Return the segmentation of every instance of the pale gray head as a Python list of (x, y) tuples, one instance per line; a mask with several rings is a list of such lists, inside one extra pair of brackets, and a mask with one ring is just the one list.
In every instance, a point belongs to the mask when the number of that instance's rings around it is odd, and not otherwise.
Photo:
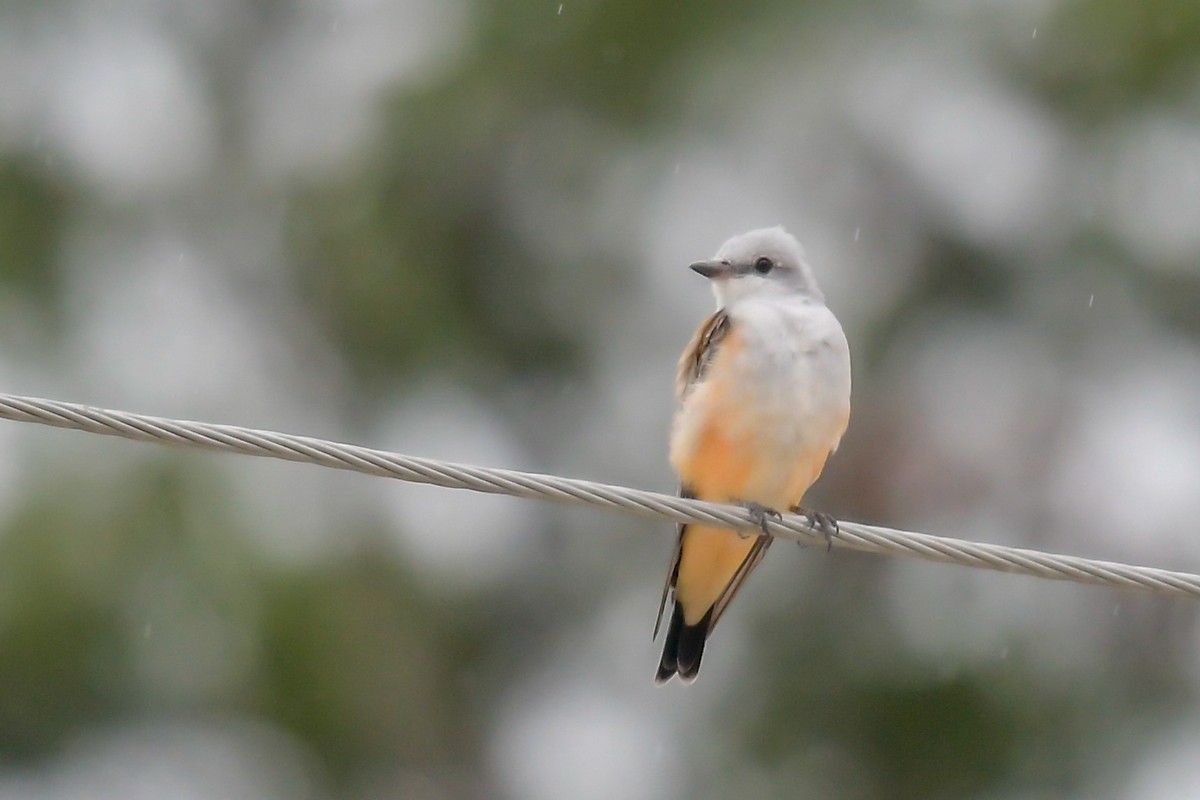
[(776, 295), (805, 297), (820, 301), (824, 300), (798, 241), (781, 226), (757, 229), (731, 238), (720, 247), (713, 259), (692, 264), (690, 268), (711, 280), (719, 306), (725, 307), (744, 298)]

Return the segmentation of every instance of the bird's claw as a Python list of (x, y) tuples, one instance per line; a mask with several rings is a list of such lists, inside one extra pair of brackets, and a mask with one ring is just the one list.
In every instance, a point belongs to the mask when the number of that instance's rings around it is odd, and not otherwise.
[(810, 526), (825, 536), (827, 553), (832, 547), (833, 538), (839, 534), (839, 526), (837, 520), (832, 516), (822, 512), (811, 510), (798, 506), (793, 506), (789, 511), (802, 516), (807, 520)]
[(768, 519), (782, 520), (782, 514), (776, 509), (751, 501), (744, 501), (737, 503), (747, 510), (751, 519), (759, 528), (762, 532), (764, 536), (771, 536), (768, 526)]

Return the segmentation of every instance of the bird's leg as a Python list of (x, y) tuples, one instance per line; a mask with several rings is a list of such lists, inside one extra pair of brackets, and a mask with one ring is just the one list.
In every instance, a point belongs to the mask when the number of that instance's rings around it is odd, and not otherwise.
[[(767, 522), (769, 518), (781, 521), (782, 515), (778, 510), (753, 501), (739, 501), (736, 503), (747, 510), (752, 520), (760, 529), (764, 536), (771, 536), (769, 531)], [(746, 534), (738, 534), (744, 537)]]
[(808, 521), (809, 525), (824, 535), (827, 545), (827, 552), (831, 550), (833, 538), (839, 534), (839, 526), (837, 520), (830, 515), (822, 512), (806, 509), (798, 505), (789, 508), (789, 512), (801, 515)]

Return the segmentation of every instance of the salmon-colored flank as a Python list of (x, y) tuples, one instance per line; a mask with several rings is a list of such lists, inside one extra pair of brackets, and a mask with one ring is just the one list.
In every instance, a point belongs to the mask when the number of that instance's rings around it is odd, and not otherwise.
[(690, 462), (685, 465), (681, 476), (697, 496), (719, 502), (737, 499), (753, 499), (745, 496), (757, 464), (757, 454), (743, 444), (732, 440), (725, 434), (720, 419), (710, 418), (700, 434), (698, 442), (693, 448)]

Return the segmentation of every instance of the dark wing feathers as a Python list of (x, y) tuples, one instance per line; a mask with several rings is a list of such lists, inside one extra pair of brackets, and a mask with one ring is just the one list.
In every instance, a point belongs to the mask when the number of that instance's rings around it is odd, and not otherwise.
[[(699, 327), (683, 354), (679, 362), (676, 383), (676, 396), (681, 402), (689, 389), (701, 378), (731, 327), (729, 316), (723, 309), (719, 309)], [(660, 631), (662, 617), (669, 592), (675, 585), (686, 524), (680, 524), (671, 564), (663, 589), (653, 635), (655, 639)], [(680, 497), (691, 498), (695, 495), (688, 487), (681, 485), (678, 493)]]
[(676, 395), (679, 400), (683, 399), (691, 387), (704, 376), (705, 371), (712, 361), (721, 343), (732, 328), (731, 320), (724, 309), (720, 309), (708, 318), (699, 328), (681, 357), (678, 367), (676, 383)]

